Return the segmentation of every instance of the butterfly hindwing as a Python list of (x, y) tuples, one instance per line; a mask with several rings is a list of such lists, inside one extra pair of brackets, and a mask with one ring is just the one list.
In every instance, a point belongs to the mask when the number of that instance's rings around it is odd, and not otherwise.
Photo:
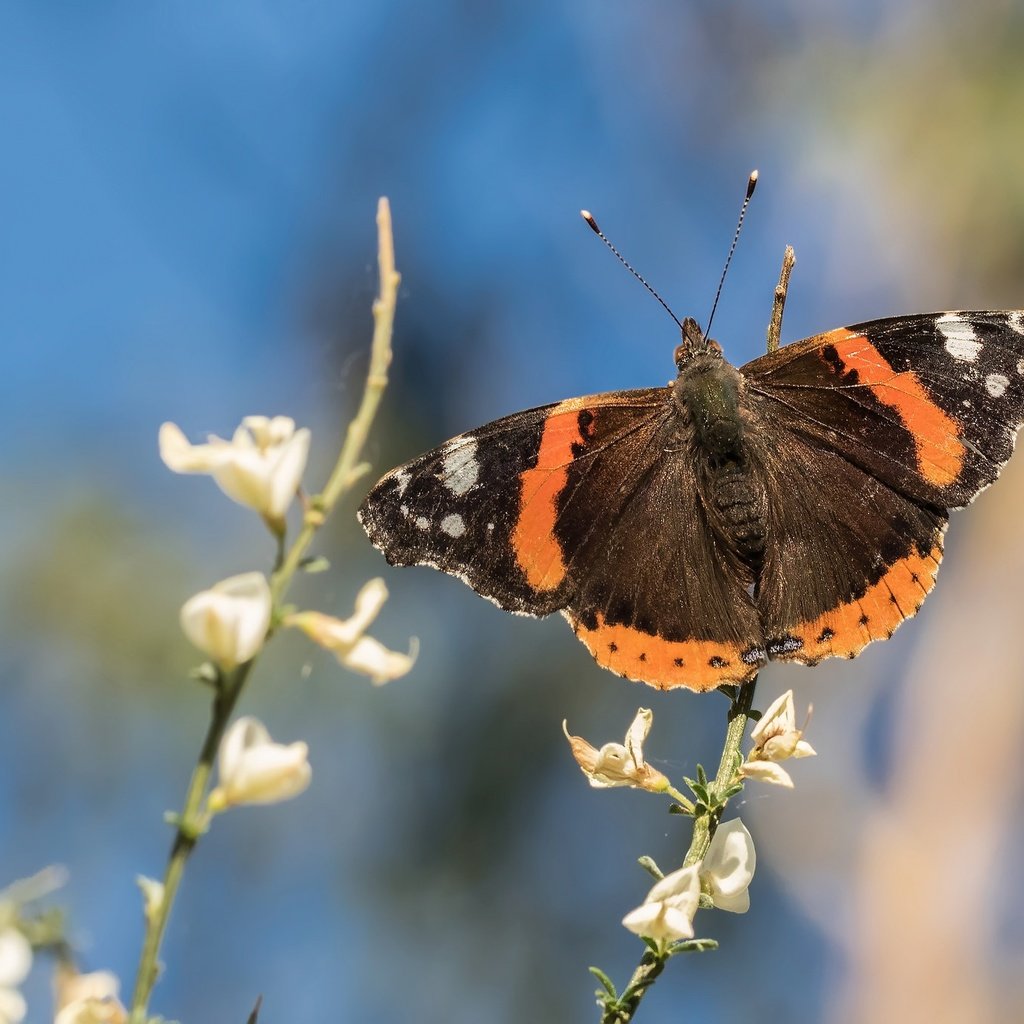
[[(630, 482), (615, 512), (593, 523), (591, 540), (579, 555), (578, 584), (564, 614), (600, 665), (626, 677), (665, 689), (682, 686), (701, 691), (751, 678), (766, 659), (758, 617), (748, 586), (748, 577), (737, 571), (720, 545), (705, 508), (690, 451), (677, 421), (669, 418), (655, 440), (660, 457), (649, 464), (639, 480), (630, 464), (608, 465), (609, 487), (614, 488), (616, 478)], [(586, 514), (582, 500), (576, 515)]]
[(769, 506), (765, 556), (756, 599), (770, 658), (811, 664), (830, 656), (852, 657), (872, 641), (888, 638), (905, 619), (914, 615), (933, 586), (942, 556), (942, 539), (947, 519), (945, 510), (915, 502), (854, 465), (836, 451), (810, 443), (779, 425), (768, 444), (760, 444), (757, 457), (774, 500)]

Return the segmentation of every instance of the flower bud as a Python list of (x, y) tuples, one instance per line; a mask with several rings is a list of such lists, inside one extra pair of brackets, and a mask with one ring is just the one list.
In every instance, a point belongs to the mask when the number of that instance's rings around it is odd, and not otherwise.
[(25, 1017), (27, 1010), (24, 998), (17, 989), (27, 976), (31, 968), (33, 958), (32, 947), (21, 931), (13, 927), (8, 927), (0, 930), (0, 1020), (5, 1024), (17, 1024)]
[(797, 758), (813, 756), (817, 753), (803, 738), (803, 730), (796, 727), (793, 693), (791, 689), (774, 701), (762, 716), (750, 734), (754, 745), (740, 771), (741, 776), (793, 788), (791, 776), (777, 763), (792, 757)]
[(59, 971), (56, 981), (57, 1011), (54, 1024), (126, 1024), (128, 1019), (127, 1012), (119, 999), (119, 981), (112, 972), (102, 971), (80, 974), (71, 970)]
[(286, 745), (273, 742), (266, 727), (255, 717), (244, 716), (233, 723), (223, 737), (218, 754), (219, 784), (209, 797), (208, 805), (211, 812), (219, 812), (233, 805), (277, 803), (292, 798), (306, 789), (311, 782), (311, 768), (308, 762), (308, 745), (302, 741)]
[(411, 639), (409, 654), (392, 651), (375, 639), (363, 634), (376, 618), (389, 595), (383, 580), (377, 577), (367, 582), (356, 597), (354, 615), (344, 620), (315, 611), (298, 612), (285, 619), (285, 625), (302, 630), (316, 643), (335, 654), (340, 663), (351, 670), (369, 676), (375, 685), (383, 684), (408, 673), (415, 662), (418, 652), (418, 643), (415, 638)]
[(180, 618), (182, 627), (189, 640), (227, 671), (249, 660), (262, 648), (270, 622), (272, 599), (268, 583), (261, 573), (251, 572), (226, 579), (190, 598), (181, 609)]
[(739, 913), (749, 910), (749, 885), (752, 880), (756, 864), (756, 857), (751, 835), (739, 818), (719, 824), (699, 869), (701, 882), (711, 896), (715, 907), (722, 910)]
[(237, 502), (257, 510), (271, 522), (280, 523), (297, 491), (306, 465), (310, 441), (310, 431), (305, 428), (296, 431), (294, 421), (287, 417), (250, 416), (245, 418), (230, 442), (211, 435), (206, 444), (192, 445), (174, 423), (163, 423), (159, 433), (160, 454), (166, 465), (174, 472), (210, 474), (225, 494)]
[(661, 941), (673, 941), (692, 938), (694, 934), (692, 921), (698, 907), (700, 892), (700, 883), (697, 865), (691, 865), (679, 869), (665, 876), (655, 884), (646, 897), (643, 904), (626, 915), (622, 923), (628, 929), (638, 935)]
[(652, 710), (640, 708), (627, 732), (624, 744), (610, 742), (597, 749), (581, 737), (569, 735), (567, 722), (563, 722), (563, 731), (569, 743), (574, 757), (591, 785), (596, 788), (627, 786), (644, 789), (653, 792), (664, 792), (669, 786), (669, 779), (644, 761), (642, 745), (653, 723)]

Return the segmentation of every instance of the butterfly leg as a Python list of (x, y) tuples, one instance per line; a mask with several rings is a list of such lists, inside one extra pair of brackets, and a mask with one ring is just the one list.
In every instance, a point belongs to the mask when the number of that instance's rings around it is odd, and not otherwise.
[(775, 291), (771, 318), (767, 334), (767, 352), (773, 352), (779, 348), (783, 313), (790, 275), (795, 264), (795, 254), (792, 246), (786, 245), (779, 281)]

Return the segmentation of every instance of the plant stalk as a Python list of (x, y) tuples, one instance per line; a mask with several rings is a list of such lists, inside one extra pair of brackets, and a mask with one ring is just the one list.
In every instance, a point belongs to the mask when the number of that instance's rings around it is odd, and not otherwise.
[[(726, 734), (713, 788), (712, 795), (724, 792), (734, 781), (742, 761), (741, 746), (750, 716), (757, 676), (739, 687), (730, 706)], [(623, 992), (623, 996), (613, 1003), (605, 1005), (599, 1024), (631, 1024), (645, 993), (662, 972), (671, 954), (666, 945), (658, 952), (648, 947)], [(694, 820), (691, 842), (683, 863), (685, 867), (700, 862), (705, 856), (716, 829), (723, 806), (715, 811), (703, 814)]]
[[(369, 370), (359, 410), (349, 425), (341, 452), (321, 494), (309, 502), (300, 532), (285, 554), (281, 535), (270, 585), (274, 611), (268, 637), (274, 632), (284, 596), (315, 535), (341, 497), (362, 475), (361, 454), (388, 381), (387, 373), (392, 357), (392, 333), (400, 276), (395, 268), (391, 216), (387, 198), (380, 198), (377, 213), (380, 292), (373, 305), (374, 327)], [(163, 878), (163, 899), (147, 921), (132, 998), (129, 1024), (146, 1024), (149, 1001), (159, 973), (159, 955), (171, 911), (182, 879), (186, 863), (208, 823), (203, 807), (217, 753), (232, 715), (257, 658), (219, 679), (207, 731), (189, 783)]]

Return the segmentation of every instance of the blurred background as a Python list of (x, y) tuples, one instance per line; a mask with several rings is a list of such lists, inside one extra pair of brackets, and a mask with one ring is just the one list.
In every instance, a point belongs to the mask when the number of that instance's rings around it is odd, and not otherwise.
[[(193, 439), (230, 432), (248, 413), (287, 414), (315, 431), (308, 487), (321, 485), (363, 384), (376, 280), (375, 199), (391, 197), (401, 284), (393, 380), (367, 454), (380, 471), (500, 414), (578, 394), (666, 382), (677, 329), (592, 236), (576, 213), (584, 205), (679, 314), (706, 319), (749, 170), (762, 177), (716, 319), (715, 334), (737, 365), (760, 353), (784, 244), (797, 250), (783, 339), (903, 311), (1024, 306), (1024, 8), (1010, 0), (642, 2), (244, 2), (155, 4), (13, 0), (0, 8), (0, 337), (3, 345), (0, 534), (0, 884), (54, 862), (67, 865), (71, 931), (85, 967), (116, 970), (130, 992), (143, 927), (135, 874), (161, 875), (171, 834), (160, 815), (179, 806), (207, 718), (207, 693), (185, 675), (197, 658), (176, 626), (180, 603), (217, 579), (270, 564), (273, 549), (257, 517), (224, 499), (209, 480), (172, 476), (157, 459), (157, 426), (172, 419)], [(153, 1010), (183, 1022), (242, 1021), (261, 992), (264, 1021), (595, 1021), (590, 963), (624, 983), (642, 949), (618, 922), (649, 888), (636, 856), (677, 864), (688, 843), (687, 823), (641, 792), (591, 790), (570, 758), (560, 721), (596, 743), (620, 738), (639, 703), (655, 709), (649, 757), (676, 779), (718, 759), (727, 703), (720, 695), (660, 694), (598, 670), (559, 618), (540, 622), (505, 615), (455, 581), (426, 569), (390, 570), (357, 528), (350, 501), (319, 539), (332, 572), (300, 581), (295, 600), (346, 616), (360, 583), (382, 572), (393, 593), (374, 633), (398, 649), (419, 635), (422, 654), (412, 675), (378, 691), (290, 635), (275, 640), (242, 703), (280, 739), (309, 741), (315, 783), (298, 801), (226, 815), (197, 848), (172, 920)], [(638, 1017), (646, 1024), (686, 1020), (977, 1021), (1014, 1019), (1024, 998), (1022, 605), (1024, 464), (1017, 464), (951, 527), (939, 589), (914, 622), (852, 663), (766, 669), (758, 705), (793, 686), (819, 756), (795, 765), (795, 791), (752, 785), (737, 808), (758, 844), (750, 913), (700, 915), (697, 931), (720, 939), (720, 953), (671, 963)], [(48, 977), (40, 965), (27, 985), (32, 1022), (49, 1017)]]

